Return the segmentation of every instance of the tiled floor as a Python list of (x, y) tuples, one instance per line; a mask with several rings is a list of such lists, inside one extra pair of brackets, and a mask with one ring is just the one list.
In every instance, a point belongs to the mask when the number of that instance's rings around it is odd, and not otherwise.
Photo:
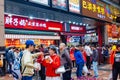
[[(111, 69), (111, 65), (102, 65), (100, 66), (99, 67), (99, 76), (100, 80), (108, 80), (109, 74), (110, 76)], [(8, 76), (10, 75), (7, 75), (3, 77), (0, 77), (0, 80), (13, 80), (13, 78), (11, 77)], [(74, 67), (73, 71), (72, 76), (73, 77), (76, 79), (75, 73), (76, 69)], [(93, 76), (94, 74), (92, 70), (91, 69), (90, 73), (91, 72)]]

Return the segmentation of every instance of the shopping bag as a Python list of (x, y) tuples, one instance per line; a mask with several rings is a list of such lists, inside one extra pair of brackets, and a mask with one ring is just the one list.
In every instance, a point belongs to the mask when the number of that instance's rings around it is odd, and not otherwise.
[(64, 66), (61, 66), (55, 70), (55, 73), (58, 74), (65, 73), (66, 71)]
[(86, 65), (84, 65), (83, 70), (85, 73), (89, 73), (88, 69)]
[(41, 70), (41, 66), (40, 63), (36, 62), (35, 61), (34, 66), (40, 70)]

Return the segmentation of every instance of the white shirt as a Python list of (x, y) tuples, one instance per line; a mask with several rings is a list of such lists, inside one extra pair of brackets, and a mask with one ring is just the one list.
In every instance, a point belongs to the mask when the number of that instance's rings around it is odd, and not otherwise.
[(92, 54), (92, 51), (90, 47), (89, 46), (85, 46), (85, 50), (88, 57), (89, 56)]

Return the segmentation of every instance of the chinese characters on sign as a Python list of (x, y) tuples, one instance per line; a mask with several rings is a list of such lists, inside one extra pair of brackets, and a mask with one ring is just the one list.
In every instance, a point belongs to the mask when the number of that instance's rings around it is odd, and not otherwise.
[(107, 12), (106, 8), (106, 4), (102, 2), (101, 2), (98, 0), (82, 0), (82, 13), (83, 15), (95, 18), (107, 21), (111, 22), (113, 20), (111, 18), (106, 16)]
[(30, 19), (25, 17), (15, 16), (11, 16), (5, 15), (5, 27), (8, 28), (24, 29), (33, 30), (49, 30), (58, 31), (62, 31), (62, 24), (58, 22), (49, 21), (47, 22), (44, 20), (34, 19)]

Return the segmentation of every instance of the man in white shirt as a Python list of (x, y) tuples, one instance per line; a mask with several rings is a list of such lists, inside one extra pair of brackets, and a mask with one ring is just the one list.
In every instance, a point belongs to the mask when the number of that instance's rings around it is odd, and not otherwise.
[(92, 51), (88, 43), (87, 45), (86, 43), (85, 48), (85, 49), (87, 57), (86, 59), (87, 59), (86, 65), (88, 69), (91, 69), (91, 63), (90, 56), (92, 55)]

